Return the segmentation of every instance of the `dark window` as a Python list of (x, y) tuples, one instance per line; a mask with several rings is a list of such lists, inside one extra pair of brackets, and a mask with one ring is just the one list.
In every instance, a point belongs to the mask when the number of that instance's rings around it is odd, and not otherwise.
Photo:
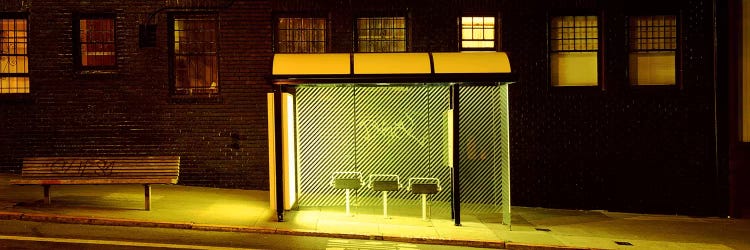
[(677, 20), (676, 16), (637, 16), (629, 18), (629, 38), (630, 42), (629, 71), (629, 75), (630, 83), (634, 85), (676, 85), (677, 27)]
[(74, 29), (77, 35), (76, 39), (76, 62), (79, 67), (83, 69), (102, 68), (113, 68), (116, 64), (115, 31), (115, 19), (114, 15), (81, 15), (76, 20)]
[(173, 93), (178, 95), (211, 94), (218, 93), (219, 84), (218, 69), (218, 20), (215, 14), (186, 14), (184, 15), (173, 15), (171, 19), (170, 31), (170, 49), (172, 53), (171, 60), (172, 69)]
[(496, 18), (491, 16), (465, 16), (461, 18), (461, 50), (496, 50)]
[(27, 49), (28, 39), (28, 29), (26, 17), (9, 17), (12, 15), (5, 15), (0, 12), (0, 27), (1, 31), (0, 38), (1, 49), (0, 54), (0, 94), (30, 93), (28, 67), (28, 53)]
[(276, 49), (278, 53), (326, 53), (326, 18), (305, 18), (283, 17), (278, 19), (277, 28), (277, 45)]
[(551, 84), (554, 86), (594, 86), (598, 85), (598, 55), (599, 49), (598, 20), (597, 16), (553, 16), (550, 21), (550, 70)]
[(407, 50), (406, 45), (406, 21), (404, 17), (374, 17), (370, 18), (357, 18), (357, 52), (403, 52)]

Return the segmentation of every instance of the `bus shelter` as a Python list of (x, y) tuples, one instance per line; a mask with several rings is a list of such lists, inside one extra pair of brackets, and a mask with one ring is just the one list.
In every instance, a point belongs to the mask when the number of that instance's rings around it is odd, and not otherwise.
[(332, 206), (349, 215), (364, 211), (376, 211), (384, 216), (420, 216), (426, 220), (435, 217), (450, 217), (458, 227), (462, 216), (498, 216), (503, 224), (510, 226), (510, 182), (508, 84), (515, 81), (507, 55), (501, 52), (460, 53), (456, 52), (428, 53), (341, 53), (319, 54), (274, 54), (271, 82), (275, 91), (268, 94), (270, 204), (277, 212), (278, 221), (284, 221), (284, 211), (307, 206)]

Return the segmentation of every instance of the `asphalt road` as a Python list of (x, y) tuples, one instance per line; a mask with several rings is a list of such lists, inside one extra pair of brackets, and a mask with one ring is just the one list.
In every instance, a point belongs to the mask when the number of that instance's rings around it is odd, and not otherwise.
[(141, 249), (209, 249), (213, 250), (236, 249), (401, 249), (405, 250), (426, 249), (477, 249), (466, 247), (416, 244), (375, 240), (360, 240), (268, 234), (224, 232), (212, 232), (189, 230), (153, 228), (124, 227), (47, 223), (7, 220), (0, 220), (0, 249), (93, 249), (97, 250), (112, 249), (122, 250)]

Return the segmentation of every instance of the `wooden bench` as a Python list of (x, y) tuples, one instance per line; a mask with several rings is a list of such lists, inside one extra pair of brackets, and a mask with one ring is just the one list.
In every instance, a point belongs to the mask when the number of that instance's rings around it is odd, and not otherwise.
[(23, 162), (21, 178), (9, 181), (15, 185), (42, 185), (44, 189), (44, 204), (51, 204), (50, 191), (50, 185), (77, 185), (100, 184), (144, 184), (145, 198), (145, 210), (150, 210), (151, 202), (151, 184), (176, 184), (178, 180), (180, 156), (136, 156), (134, 157), (38, 157), (24, 158)]

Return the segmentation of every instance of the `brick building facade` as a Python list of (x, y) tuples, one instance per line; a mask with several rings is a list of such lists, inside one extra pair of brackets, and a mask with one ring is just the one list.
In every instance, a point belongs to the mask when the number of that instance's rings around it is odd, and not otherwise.
[[(0, 16), (21, 13), (28, 23), (28, 65), (29, 93), (0, 95), (0, 171), (18, 173), (23, 156), (176, 155), (182, 156), (180, 184), (245, 189), (268, 189), (268, 162), (266, 93), (272, 91), (268, 81), (275, 44), (276, 18), (282, 15), (312, 15), (326, 18), (326, 52), (353, 52), (356, 47), (354, 18), (361, 16), (398, 15), (406, 17), (406, 50), (414, 52), (460, 51), (460, 28), (457, 20), (466, 15), (497, 16), (497, 50), (507, 52), (520, 81), (510, 86), (512, 188), (514, 205), (674, 214), (725, 215), (729, 212), (729, 185), (729, 103), (725, 100), (728, 83), (716, 83), (714, 42), (717, 1), (701, 0), (677, 1), (638, 1), (554, 0), (506, 1), (472, 0), (422, 1), (281, 0), (159, 1), (6, 0), (0, 2)], [(558, 87), (550, 85), (548, 29), (551, 15), (597, 15), (599, 32), (599, 82), (593, 87)], [(675, 15), (679, 26), (678, 75), (674, 86), (634, 86), (628, 83), (628, 17), (635, 15)], [(174, 72), (172, 22), (177, 15), (198, 13), (213, 16), (217, 19), (218, 90), (207, 95), (187, 95), (176, 92)], [(74, 55), (78, 53), (74, 25), (80, 14), (105, 14), (114, 18), (115, 65), (106, 69), (83, 69)], [(156, 26), (154, 46), (140, 46), (141, 25)]]

